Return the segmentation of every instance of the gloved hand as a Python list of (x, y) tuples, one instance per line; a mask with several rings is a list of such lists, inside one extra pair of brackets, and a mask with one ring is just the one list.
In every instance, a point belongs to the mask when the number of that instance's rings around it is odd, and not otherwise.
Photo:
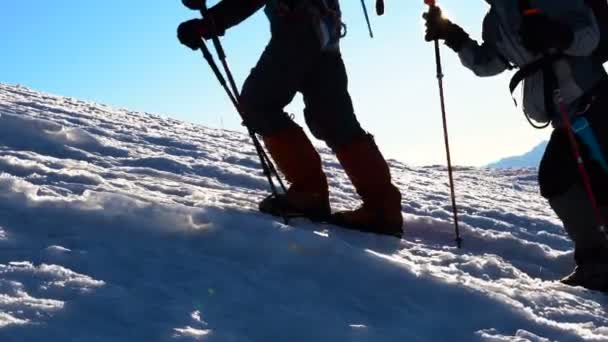
[(202, 19), (194, 19), (181, 23), (178, 27), (177, 32), (177, 36), (181, 44), (185, 45), (193, 50), (197, 50), (201, 46), (203, 33), (207, 30)]
[(520, 33), (524, 47), (532, 52), (541, 53), (545, 53), (552, 49), (557, 49), (561, 51), (565, 50), (570, 47), (574, 39), (574, 34), (571, 28), (566, 24), (542, 14), (528, 15), (523, 17)]
[(182, 0), (182, 4), (186, 7), (192, 10), (201, 10), (202, 7), (205, 0)]
[(198, 49), (201, 45), (201, 39), (210, 39), (216, 35), (221, 36), (225, 33), (222, 31), (214, 32), (214, 26), (210, 20), (206, 18), (207, 19), (194, 19), (181, 23), (178, 28), (177, 33), (178, 38), (181, 43), (194, 50)]
[(442, 16), (442, 12), (440, 8), (436, 6), (431, 6), (428, 12), (423, 14), (423, 18), (425, 21), (426, 30), (425, 39), (427, 41), (432, 41), (438, 39), (445, 40), (446, 45), (458, 53), (462, 48), (469, 38), (469, 35), (460, 27)]

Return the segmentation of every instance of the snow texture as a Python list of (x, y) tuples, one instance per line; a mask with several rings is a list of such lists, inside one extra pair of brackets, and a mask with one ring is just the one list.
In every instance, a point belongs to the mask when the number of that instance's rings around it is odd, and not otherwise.
[[(102, 105), (40, 93), (21, 87), (0, 84), (0, 341), (584, 341), (608, 341), (608, 297), (600, 293), (562, 285), (556, 280), (573, 268), (571, 243), (545, 201), (538, 194), (535, 171), (457, 168), (455, 174), (464, 249), (455, 248), (446, 170), (440, 166), (413, 168), (396, 161), (390, 163), (395, 182), (404, 193), (403, 207), (406, 223), (402, 240), (298, 221), (289, 226), (255, 211), (256, 203), (267, 194), (267, 184), (259, 169), (256, 154), (246, 135), (236, 132), (212, 129), (154, 115), (110, 108)], [(333, 209), (354, 208), (359, 200), (336, 160), (326, 148), (319, 148), (330, 181)]]

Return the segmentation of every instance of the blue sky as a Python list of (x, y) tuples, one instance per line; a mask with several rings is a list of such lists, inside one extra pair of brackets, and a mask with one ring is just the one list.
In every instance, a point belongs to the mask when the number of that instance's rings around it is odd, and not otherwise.
[[(241, 130), (239, 119), (200, 55), (180, 46), (175, 37), (176, 27), (181, 21), (196, 17), (196, 13), (183, 8), (180, 0), (115, 0), (78, 2), (71, 0), (39, 1), (0, 1), (0, 37), (3, 47), (0, 57), (0, 82), (24, 85), (42, 91), (96, 101), (120, 107), (155, 113), (212, 127)], [(386, 16), (372, 18), (376, 39), (369, 39), (359, 0), (341, 0), (349, 35), (342, 41), (342, 50), (349, 74), (349, 86), (358, 117), (365, 129), (371, 132), (386, 155), (412, 164), (443, 164), (445, 160), (432, 44), (424, 42), (421, 14), (424, 9), (423, 1), (386, 1)], [(455, 54), (443, 47), (448, 117), (454, 164), (481, 165), (508, 155), (524, 153), (549, 135), (549, 131), (537, 131), (529, 126), (519, 109), (515, 108), (507, 90), (508, 74), (489, 79), (480, 79), (461, 66)], [(257, 60), (269, 37), (267, 20), (261, 11), (245, 22), (229, 31), (223, 41), (239, 85)], [(481, 22), (487, 9), (486, 1), (470, 0), (463, 6), (462, 0), (446, 0), (441, 3), (450, 17), (466, 29), (475, 38), (480, 36)], [(296, 120), (303, 125), (300, 97), (287, 110), (296, 114)], [(371, 11), (374, 1), (366, 0)]]

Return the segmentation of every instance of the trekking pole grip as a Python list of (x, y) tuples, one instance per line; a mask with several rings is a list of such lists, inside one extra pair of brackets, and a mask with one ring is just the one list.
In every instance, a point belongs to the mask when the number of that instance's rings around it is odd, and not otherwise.
[(376, 12), (378, 16), (382, 16), (383, 15), (385, 11), (385, 7), (384, 0), (377, 0), (376, 3)]

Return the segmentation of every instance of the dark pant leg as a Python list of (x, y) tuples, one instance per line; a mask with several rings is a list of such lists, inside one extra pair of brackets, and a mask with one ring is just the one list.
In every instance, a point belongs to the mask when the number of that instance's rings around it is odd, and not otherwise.
[(306, 78), (302, 88), (305, 106), (304, 114), (306, 122), (315, 137), (326, 142), (328, 146), (334, 150), (359, 138), (366, 134), (360, 125), (354, 113), (352, 101), (347, 88), (348, 84), (346, 70), (341, 55), (336, 51), (322, 53), (311, 73)]
[[(573, 155), (567, 133), (562, 127), (554, 131), (544, 156), (539, 169), (539, 182), (542, 195), (549, 199), (551, 206), (563, 223), (565, 228), (575, 245), (575, 259), (578, 265), (600, 263), (608, 263), (608, 243), (604, 234), (600, 233), (594, 210), (583, 186), (576, 162)], [(608, 119), (606, 115), (608, 111), (608, 91), (599, 89), (596, 93), (596, 97), (586, 116), (600, 144), (605, 158), (608, 150)], [(587, 147), (579, 141), (579, 148), (592, 185), (593, 192), (601, 207), (602, 214), (607, 218), (608, 210), (608, 175), (597, 162), (591, 160)]]
[[(556, 128), (553, 132), (539, 168), (539, 182), (541, 193), (544, 197), (549, 199), (562, 194), (569, 190), (575, 183), (581, 183), (581, 178), (567, 133), (564, 128)], [(604, 156), (608, 161), (608, 83), (598, 89), (595, 93), (595, 98), (586, 115), (592, 129), (601, 147)], [(608, 175), (597, 162), (591, 159), (588, 148), (579, 139), (578, 144), (583, 160), (591, 181), (593, 190), (599, 203), (608, 206)]]
[(549, 199), (564, 193), (579, 179), (576, 163), (571, 152), (568, 139), (566, 132), (558, 128), (553, 131), (539, 167), (538, 178), (542, 197)]
[(249, 127), (262, 136), (267, 136), (296, 125), (283, 110), (285, 106), (291, 102), (302, 83), (305, 76), (311, 68), (314, 61), (320, 53), (318, 44), (314, 39), (314, 33), (308, 25), (298, 24), (278, 24), (270, 41), (257, 64), (245, 81), (240, 100), (245, 125)]
[[(594, 101), (589, 109), (588, 120), (596, 138), (597, 138), (605, 160), (608, 161), (608, 82), (604, 82), (602, 86), (596, 92)], [(585, 160), (585, 164), (588, 168), (590, 175), (593, 189), (596, 194), (597, 199), (600, 204), (604, 206), (608, 206), (608, 172), (602, 168), (598, 162), (592, 160), (587, 149), (583, 147), (583, 157)]]

